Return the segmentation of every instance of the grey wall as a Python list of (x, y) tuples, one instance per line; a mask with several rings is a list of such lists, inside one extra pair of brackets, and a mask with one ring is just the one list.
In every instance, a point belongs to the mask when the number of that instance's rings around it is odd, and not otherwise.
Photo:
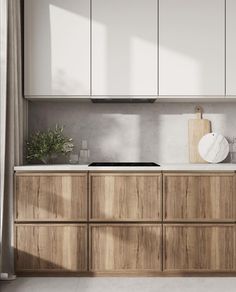
[[(52, 127), (57, 123), (65, 125), (65, 133), (73, 138), (76, 146), (80, 146), (82, 139), (87, 139), (91, 153), (91, 160), (142, 161), (155, 161), (161, 163), (188, 163), (188, 119), (193, 118), (195, 103), (166, 103), (144, 104), (99, 104), (71, 102), (40, 102), (30, 102), (29, 107), (29, 134), (36, 130), (40, 130)], [(207, 103), (202, 105), (205, 112), (204, 117), (212, 121), (212, 125), (213, 131), (221, 133), (226, 136), (236, 136), (236, 103), (217, 103), (211, 104)]]

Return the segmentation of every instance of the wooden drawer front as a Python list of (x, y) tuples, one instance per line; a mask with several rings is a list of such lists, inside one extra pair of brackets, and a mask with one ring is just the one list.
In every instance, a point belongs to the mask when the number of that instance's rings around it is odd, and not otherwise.
[(90, 176), (91, 196), (91, 207), (90, 218), (96, 220), (137, 220), (135, 221), (142, 220), (161, 220), (161, 174), (93, 174)]
[(189, 225), (185, 224), (183, 225), (164, 225), (163, 238), (164, 236), (164, 262), (163, 266), (165, 271), (232, 271), (236, 271), (236, 258), (235, 251), (236, 247), (235, 236), (235, 225)]
[(150, 270), (161, 271), (161, 225), (135, 225), (123, 224), (121, 225), (91, 225), (90, 252), (91, 250), (90, 269), (93, 271), (115, 271)]
[(163, 200), (164, 204), (164, 220), (168, 221), (195, 220), (211, 220), (215, 221), (220, 220), (236, 221), (235, 213), (236, 205), (234, 175), (229, 174), (225, 175), (213, 174), (200, 175), (196, 174), (191, 175), (179, 174), (166, 174), (164, 177), (164, 196)]
[(20, 175), (16, 175), (16, 220), (65, 220), (63, 221), (72, 220), (86, 220), (87, 216), (87, 173), (83, 174), (48, 174)]
[(61, 225), (57, 224), (53, 225), (40, 224), (30, 225), (22, 225), (17, 224), (15, 228), (15, 237), (16, 245), (15, 260), (16, 272), (29, 271), (87, 271), (87, 229), (86, 225)]

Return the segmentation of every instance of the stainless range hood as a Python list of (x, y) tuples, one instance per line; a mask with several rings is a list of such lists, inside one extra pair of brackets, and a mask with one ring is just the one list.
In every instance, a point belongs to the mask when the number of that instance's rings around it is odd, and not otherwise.
[(121, 97), (115, 96), (117, 97), (91, 97), (91, 101), (94, 103), (153, 103), (155, 102), (157, 98), (155, 97)]

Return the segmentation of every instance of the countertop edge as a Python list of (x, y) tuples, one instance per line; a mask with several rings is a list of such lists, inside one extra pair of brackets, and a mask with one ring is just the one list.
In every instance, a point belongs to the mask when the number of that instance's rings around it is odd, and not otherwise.
[(153, 166), (155, 167), (90, 167), (87, 165), (72, 165), (68, 164), (54, 165), (31, 165), (15, 166), (13, 171), (20, 172), (77, 172), (84, 171), (88, 172), (105, 171), (103, 172), (115, 171), (144, 172), (179, 171), (208, 171), (224, 172), (229, 171), (227, 172), (232, 172), (236, 171), (236, 164), (226, 163), (220, 164), (164, 164), (159, 167)]

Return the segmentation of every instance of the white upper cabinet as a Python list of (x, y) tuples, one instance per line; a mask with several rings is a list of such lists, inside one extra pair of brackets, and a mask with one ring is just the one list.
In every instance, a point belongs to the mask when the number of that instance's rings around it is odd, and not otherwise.
[(158, 81), (158, 77), (157, 73), (158, 69), (158, 0), (92, 0), (92, 95), (158, 95), (158, 90), (157, 85)]
[[(159, 95), (225, 95), (225, 55), (224, 32), (225, 10), (224, 8), (225, 0), (159, 0), (159, 82)], [(230, 2), (235, 4), (236, 0), (226, 0)], [(234, 15), (234, 30), (235, 32), (236, 22)], [(235, 39), (233, 44), (236, 46)]]
[(25, 33), (24, 37), (25, 41), (25, 54), (24, 58), (25, 62), (24, 66), (25, 78), (24, 93), (29, 96), (32, 95), (90, 95), (90, 0), (25, 0)]
[(226, 94), (229, 95), (236, 95), (236, 0), (227, 0), (226, 3)]

